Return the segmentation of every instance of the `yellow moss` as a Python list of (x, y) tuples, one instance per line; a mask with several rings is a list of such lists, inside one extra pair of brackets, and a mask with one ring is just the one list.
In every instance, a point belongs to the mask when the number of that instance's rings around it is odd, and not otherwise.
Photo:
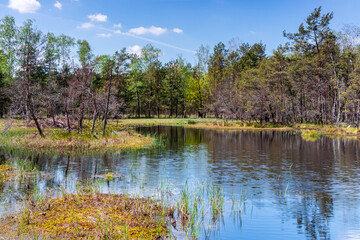
[(109, 181), (113, 181), (114, 179), (114, 175), (110, 173), (107, 173), (106, 176), (106, 180)]
[(12, 171), (13, 169), (14, 168), (10, 165), (0, 165), (0, 173), (9, 172), (7, 171)]
[(98, 194), (81, 194), (77, 195), (69, 195), (57, 199), (47, 200), (43, 203), (34, 207), (24, 221), (24, 216), (14, 216), (1, 219), (0, 226), (8, 230), (4, 237), (8, 237), (17, 235), (21, 238), (26, 238), (33, 235), (35, 230), (41, 238), (75, 239), (86, 239), (90, 238), (101, 239), (105, 238), (114, 239), (112, 238), (121, 239), (127, 238), (132, 239), (153, 239), (166, 236), (169, 234), (164, 218), (161, 222), (161, 217), (166, 210), (151, 200), (139, 198), (137, 199), (122, 195)]

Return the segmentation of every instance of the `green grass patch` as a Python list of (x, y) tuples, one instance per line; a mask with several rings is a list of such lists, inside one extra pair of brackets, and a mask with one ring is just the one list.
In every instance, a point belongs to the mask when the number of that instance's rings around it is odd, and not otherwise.
[(123, 130), (121, 126), (119, 127), (113, 126), (109, 124), (109, 126), (105, 136), (103, 136), (99, 125), (92, 134), (88, 128), (86, 128), (81, 132), (74, 131), (70, 132), (64, 129), (54, 128), (44, 128), (43, 130), (46, 137), (42, 137), (37, 133), (37, 129), (24, 127), (24, 121), (22, 126), (21, 121), (17, 121), (17, 124), (12, 127), (5, 133), (0, 133), (0, 147), (19, 149), (26, 149), (34, 151), (57, 152), (67, 153), (71, 152), (100, 152), (113, 151), (127, 149), (149, 148), (156, 144), (155, 138), (148, 136), (143, 136), (131, 130)]
[(304, 130), (302, 131), (301, 132), (301, 136), (304, 140), (309, 141), (315, 141), (321, 138), (322, 136), (322, 134), (316, 131), (310, 130)]

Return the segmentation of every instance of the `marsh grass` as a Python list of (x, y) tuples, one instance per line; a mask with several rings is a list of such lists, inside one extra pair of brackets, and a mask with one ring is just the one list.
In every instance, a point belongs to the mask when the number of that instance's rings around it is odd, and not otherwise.
[(4, 238), (17, 238), (26, 239), (35, 236), (44, 239), (160, 239), (169, 235), (167, 223), (171, 217), (171, 212), (165, 207), (160, 205), (157, 201), (147, 198), (134, 197), (121, 194), (115, 195), (98, 193), (98, 189), (89, 184), (88, 186), (83, 185), (77, 189), (76, 193), (71, 194), (67, 194), (55, 199), (48, 198), (41, 201), (27, 202), (22, 213), (18, 216), (3, 218), (0, 222), (0, 227), (5, 230)]
[(268, 130), (291, 131), (298, 131), (302, 132), (306, 131), (306, 133), (302, 134), (306, 140), (314, 141), (321, 136), (340, 137), (353, 138), (357, 138), (359, 133), (358, 129), (353, 126), (345, 124), (341, 125), (337, 125), (325, 124), (323, 125), (307, 123), (301, 124), (291, 124), (269, 123), (261, 123), (256, 121), (248, 122), (237, 120), (227, 120), (210, 118), (206, 119), (200, 119), (196, 118), (188, 119), (148, 119), (145, 118), (141, 119), (127, 119), (117, 120), (118, 126), (122, 126), (124, 128), (139, 126), (154, 126), (158, 125), (169, 126), (182, 126), (192, 128), (218, 129), (227, 130)]
[(301, 136), (306, 140), (310, 141), (314, 141), (319, 139), (323, 136), (331, 137), (352, 138), (358, 138), (359, 130), (356, 128), (350, 125), (327, 125), (305, 124), (295, 124), (293, 129), (297, 129), (301, 132)]
[(30, 185), (36, 185), (32, 183), (36, 181), (38, 176), (40, 176), (40, 172), (37, 165), (33, 162), (27, 159), (20, 158), (16, 157), (10, 157), (7, 161), (0, 163), (0, 189), (4, 188), (5, 185), (9, 182), (16, 182), (20, 184), (26, 183), (30, 188)]
[[(271, 124), (261, 124), (258, 122), (245, 122), (237, 120), (207, 119), (124, 119), (122, 120), (110, 120), (104, 137), (101, 133), (101, 126), (97, 125), (94, 132), (90, 134), (90, 122), (85, 122), (83, 131), (74, 131), (70, 133), (63, 129), (48, 128), (44, 128), (45, 137), (38, 136), (36, 128), (26, 127), (24, 121), (18, 120), (14, 121), (12, 127), (0, 133), (0, 146), (5, 148), (24, 149), (31, 151), (40, 151), (48, 153), (67, 153), (71, 154), (93, 152), (110, 152), (127, 149), (126, 150), (146, 148), (161, 148), (165, 146), (165, 140), (160, 136), (143, 136), (130, 129), (137, 126), (153, 126), (157, 125), (176, 126), (181, 126), (195, 128), (222, 129), (227, 130), (273, 130), (300, 131), (303, 138), (308, 141), (314, 141), (318, 139), (322, 136), (339, 137), (346, 137), (357, 138), (359, 130), (351, 126), (318, 125), (314, 124), (295, 124), (291, 125)], [(0, 120), (0, 128), (6, 128), (6, 120)]]
[[(186, 182), (178, 194), (173, 194), (174, 187), (166, 178), (160, 183), (156, 194), (150, 198), (146, 198), (141, 195), (127, 194), (122, 191), (110, 191), (118, 193), (114, 194), (104, 193), (105, 182), (112, 181), (115, 174), (108, 172), (97, 178), (88, 181), (76, 183), (76, 187), (69, 194), (62, 185), (61, 190), (61, 195), (47, 194), (42, 194), (34, 182), (34, 186), (26, 199), (23, 209), (20, 213), (0, 219), (0, 228), (6, 230), (5, 239), (129, 239), (169, 239), (173, 238), (180, 239), (209, 239), (212, 233), (215, 233), (222, 220), (225, 209), (225, 195), (223, 189), (214, 183)], [(233, 211), (240, 220), (247, 200), (246, 191), (241, 191), (241, 195), (233, 198)]]
[(304, 140), (309, 141), (315, 141), (321, 138), (322, 136), (322, 134), (316, 131), (312, 130), (302, 130), (301, 132), (301, 136)]
[(177, 202), (176, 208), (175, 210), (180, 228), (184, 230), (185, 234), (188, 239), (201, 239), (203, 238), (208, 239), (214, 227), (218, 225), (222, 220), (223, 214), (225, 210), (225, 196), (222, 188), (212, 183), (192, 183), (190, 188), (187, 182), (186, 182), (179, 195)]
[[(120, 127), (109, 125), (105, 136), (102, 136), (100, 127), (92, 133), (86, 128), (81, 132), (70, 132), (70, 133), (63, 129), (49, 128), (43, 128), (45, 137), (38, 136), (36, 128), (24, 127), (25, 123), (18, 120), (14, 126), (7, 131), (0, 133), (0, 146), (7, 148), (23, 149), (27, 149), (31, 151), (35, 151), (52, 152), (56, 153), (60, 152), (64, 153), (81, 152), (99, 152), (114, 151), (124, 149), (132, 149), (149, 148), (158, 144), (152, 136), (143, 136), (131, 130), (124, 130)], [(3, 122), (0, 126), (5, 124)]]

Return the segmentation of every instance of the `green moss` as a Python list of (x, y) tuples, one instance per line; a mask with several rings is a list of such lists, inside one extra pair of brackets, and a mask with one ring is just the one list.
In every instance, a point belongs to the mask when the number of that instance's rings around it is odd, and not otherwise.
[(301, 135), (304, 140), (309, 141), (315, 141), (321, 138), (322, 136), (322, 134), (316, 131), (310, 130), (303, 130), (305, 131), (301, 131)]
[(107, 173), (106, 176), (106, 181), (109, 181), (107, 182), (112, 181), (114, 180), (114, 175), (111, 173)]
[(75, 194), (53, 199), (49, 199), (42, 203), (38, 204), (23, 212), (21, 216), (15, 216), (4, 219), (0, 222), (0, 226), (7, 230), (5, 237), (13, 237), (26, 238), (32, 236), (35, 231), (40, 238), (59, 239), (151, 239), (155, 239), (168, 236), (169, 234), (165, 220), (168, 210), (162, 207), (152, 200), (141, 198), (132, 198), (126, 195), (94, 194)]

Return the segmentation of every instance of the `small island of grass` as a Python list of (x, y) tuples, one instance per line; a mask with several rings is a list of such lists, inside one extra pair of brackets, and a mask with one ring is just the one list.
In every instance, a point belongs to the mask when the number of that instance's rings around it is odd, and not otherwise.
[[(115, 151), (125, 149), (134, 149), (151, 147), (154, 142), (154, 138), (139, 134), (130, 129), (125, 129), (110, 125), (105, 135), (102, 134), (100, 129), (95, 129), (91, 134), (90, 130), (85, 127), (81, 132), (75, 130), (70, 132), (65, 129), (59, 128), (45, 127), (43, 128), (44, 136), (39, 135), (36, 128), (32, 127), (27, 127), (25, 121), (15, 120), (9, 129), (0, 133), (0, 145), (3, 147), (51, 152), (91, 152), (96, 151), (100, 152), (109, 151)], [(0, 128), (5, 129), (6, 122), (12, 120), (0, 120)]]
[(92, 193), (79, 193), (66, 195), (55, 199), (48, 199), (36, 202), (30, 202), (22, 213), (2, 219), (0, 226), (4, 233), (3, 237), (11, 239), (17, 238), (26, 239), (30, 238), (51, 239), (161, 239), (169, 234), (167, 226), (166, 219), (172, 215), (171, 210), (161, 206), (151, 199), (137, 198), (123, 195)]

